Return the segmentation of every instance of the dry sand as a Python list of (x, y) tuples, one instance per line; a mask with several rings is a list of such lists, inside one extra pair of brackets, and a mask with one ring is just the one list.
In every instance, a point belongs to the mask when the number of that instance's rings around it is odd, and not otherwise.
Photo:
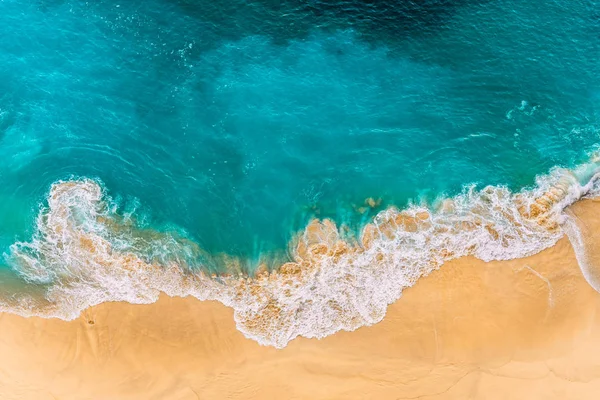
[[(401, 299), (390, 307), (384, 322), (352, 332), (342, 332), (321, 340), (299, 338), (282, 350), (261, 346), (245, 337), (235, 329), (232, 311), (217, 302), (200, 302), (192, 298), (163, 298), (151, 305), (108, 303), (86, 310), (78, 320), (70, 322), (0, 314), (0, 399), (428, 399), (599, 399), (600, 389), (600, 296), (583, 278), (570, 242), (564, 237), (556, 246), (532, 257), (508, 261), (486, 263), (470, 257), (450, 262), (406, 291)], [(600, 202), (585, 200), (570, 208), (586, 235), (589, 261), (600, 253)]]

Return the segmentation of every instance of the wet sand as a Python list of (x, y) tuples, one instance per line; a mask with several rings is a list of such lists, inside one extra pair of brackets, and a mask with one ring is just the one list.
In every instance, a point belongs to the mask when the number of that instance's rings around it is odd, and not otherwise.
[[(257, 345), (235, 329), (232, 310), (216, 302), (201, 302), (193, 298), (162, 298), (155, 304), (106, 303), (86, 310), (77, 321), (66, 322), (54, 319), (28, 318), (0, 313), (0, 399), (14, 399), (296, 399), (596, 399), (600, 390), (600, 295), (584, 280), (570, 241), (565, 237), (551, 248), (528, 258), (487, 263), (468, 257), (452, 261), (405, 291), (401, 299), (391, 306), (383, 322), (351, 332), (341, 332), (321, 340), (298, 338), (282, 350)], [(585, 237), (585, 259), (590, 261), (591, 275), (600, 250), (600, 201), (584, 200), (569, 208)]]

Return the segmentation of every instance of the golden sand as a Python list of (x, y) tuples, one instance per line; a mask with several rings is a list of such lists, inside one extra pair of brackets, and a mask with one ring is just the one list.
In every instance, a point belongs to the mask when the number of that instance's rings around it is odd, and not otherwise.
[[(596, 399), (600, 397), (600, 296), (584, 279), (569, 241), (565, 237), (553, 247), (531, 257), (516, 260), (486, 263), (473, 258), (453, 260), (405, 291), (402, 298), (390, 307), (384, 322), (352, 332), (341, 332), (321, 340), (298, 338), (281, 350), (261, 346), (245, 337), (235, 329), (232, 311), (219, 303), (163, 296), (157, 303), (149, 305), (107, 303), (86, 310), (77, 321), (67, 322), (55, 319), (25, 318), (9, 314), (0, 314), (0, 399), (403, 399)], [(587, 260), (597, 260), (600, 253), (600, 202), (585, 200), (570, 208), (586, 236)]]

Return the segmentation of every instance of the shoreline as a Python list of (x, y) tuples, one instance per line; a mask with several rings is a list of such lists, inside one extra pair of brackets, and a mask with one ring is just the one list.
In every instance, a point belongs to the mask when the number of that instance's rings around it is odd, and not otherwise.
[[(298, 337), (281, 350), (259, 345), (236, 330), (232, 310), (215, 301), (199, 301), (191, 297), (182, 298), (161, 296), (158, 302), (151, 304), (106, 303), (86, 309), (74, 322), (0, 313), (0, 398), (16, 399), (144, 399), (249, 398), (337, 399), (345, 398), (401, 399), (412, 398), (439, 399), (493, 399), (512, 398), (567, 399), (594, 399), (600, 386), (600, 296), (584, 279), (569, 240), (564, 236), (556, 245), (530, 257), (487, 263), (470, 256), (452, 260), (404, 291), (402, 297), (389, 307), (382, 322), (350, 332), (343, 331), (319, 340)], [(569, 208), (570, 212), (587, 226), (582, 232), (600, 232), (600, 200), (581, 200)], [(600, 245), (600, 237), (596, 234), (586, 238), (589, 250)]]
[[(314, 219), (289, 243), (291, 260), (270, 271), (260, 266), (252, 278), (242, 272), (240, 259), (223, 255), (228, 273), (216, 276), (193, 267), (206, 255), (199, 244), (170, 233), (138, 227), (134, 221), (119, 215), (101, 182), (86, 178), (55, 182), (50, 189), (47, 206), (40, 209), (35, 233), (30, 242), (16, 242), (10, 247), (9, 262), (24, 281), (35, 283), (32, 291), (26, 290), (0, 298), (0, 310), (24, 316), (56, 317), (68, 321), (78, 318), (83, 310), (103, 303), (123, 301), (134, 304), (149, 304), (157, 302), (161, 293), (174, 297), (192, 296), (200, 300), (216, 300), (233, 309), (237, 329), (260, 344), (283, 348), (296, 337), (322, 338), (342, 330), (353, 331), (362, 326), (370, 326), (383, 320), (389, 306), (401, 297), (402, 291), (451, 260), (472, 256), (484, 261), (516, 259), (535, 254), (554, 245), (565, 233), (559, 225), (560, 221), (570, 221), (563, 209), (587, 195), (598, 195), (595, 183), (599, 176), (600, 159), (592, 155), (590, 160), (572, 170), (554, 168), (536, 179), (536, 185), (514, 193), (504, 186), (468, 187), (461, 194), (432, 205), (412, 205), (402, 211), (392, 206), (380, 212), (363, 228), (359, 237), (347, 237), (344, 226), (327, 219)], [(575, 237), (580, 235), (575, 225)]]

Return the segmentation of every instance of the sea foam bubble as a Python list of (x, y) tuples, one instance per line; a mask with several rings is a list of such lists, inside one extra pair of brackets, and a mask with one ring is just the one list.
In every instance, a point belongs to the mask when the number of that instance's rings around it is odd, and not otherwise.
[(234, 266), (240, 263), (230, 256), (221, 260), (231, 266), (230, 274), (212, 275), (194, 266), (206, 255), (195, 243), (173, 234), (136, 227), (134, 216), (120, 216), (100, 183), (89, 178), (55, 182), (37, 219), (37, 229), (31, 241), (14, 243), (6, 257), (13, 269), (24, 279), (42, 290), (42, 300), (25, 293), (0, 300), (0, 310), (27, 316), (55, 317), (70, 320), (76, 318), (85, 308), (109, 301), (124, 301), (137, 304), (155, 302), (161, 292), (171, 296), (193, 296), (201, 300), (216, 300), (234, 309), (234, 317), (239, 331), (262, 344), (281, 348), (296, 337), (321, 338), (341, 330), (349, 331), (379, 322), (384, 318), (388, 305), (399, 299), (403, 291), (450, 259), (470, 255), (485, 261), (509, 259), (531, 255), (551, 246), (563, 236), (564, 208), (586, 195), (597, 195), (600, 160), (594, 157), (590, 162), (572, 170), (555, 168), (549, 174), (538, 178), (535, 186), (515, 193), (504, 187), (488, 186), (478, 191), (473, 185), (454, 197), (441, 200), (434, 206), (411, 206), (403, 210), (392, 207), (380, 212), (362, 230), (360, 237), (354, 238), (331, 220), (313, 220), (290, 244), (293, 260), (270, 272), (259, 269), (255, 276), (242, 275)]

